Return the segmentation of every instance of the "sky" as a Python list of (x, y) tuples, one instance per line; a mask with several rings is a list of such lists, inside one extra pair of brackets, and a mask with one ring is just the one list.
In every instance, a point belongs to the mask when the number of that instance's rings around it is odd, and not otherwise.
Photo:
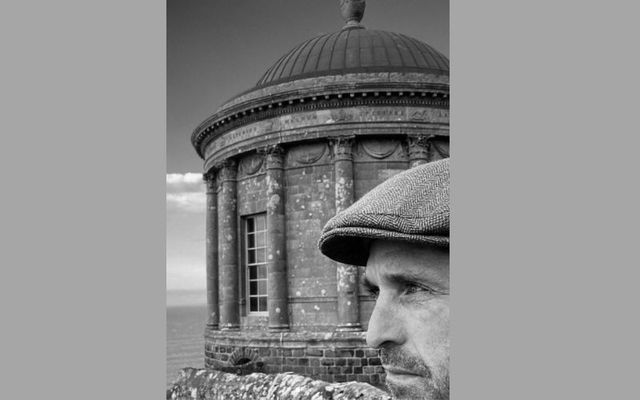
[[(205, 197), (201, 177), (203, 162), (191, 146), (190, 135), (197, 125), (216, 111), (225, 101), (255, 85), (265, 71), (282, 56), (298, 44), (319, 34), (337, 31), (344, 25), (336, 0), (167, 0), (167, 290), (205, 289), (204, 232), (205, 217), (204, 212)], [(402, 33), (427, 43), (449, 57), (449, 0), (368, 0), (362, 24), (368, 28)]]

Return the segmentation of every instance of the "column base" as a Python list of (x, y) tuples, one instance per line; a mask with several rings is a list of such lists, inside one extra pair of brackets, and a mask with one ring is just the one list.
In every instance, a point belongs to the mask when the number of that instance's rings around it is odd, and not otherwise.
[(347, 331), (363, 331), (362, 327), (359, 323), (357, 323), (353, 324), (337, 325), (336, 331), (344, 332)]
[(289, 331), (290, 329), (289, 325), (275, 325), (271, 326), (268, 326), (268, 328), (270, 332), (274, 332)]
[(238, 325), (230, 325), (226, 326), (223, 326), (218, 329), (221, 331), (238, 331), (240, 330), (240, 326)]

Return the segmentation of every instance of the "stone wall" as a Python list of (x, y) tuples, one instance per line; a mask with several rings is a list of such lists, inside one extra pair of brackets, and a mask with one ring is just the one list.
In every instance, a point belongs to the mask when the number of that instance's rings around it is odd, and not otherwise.
[(182, 370), (179, 378), (167, 392), (166, 398), (173, 400), (225, 400), (248, 399), (281, 400), (349, 400), (353, 399), (366, 400), (391, 400), (386, 392), (366, 384), (356, 382), (332, 384), (289, 373), (285, 374), (268, 375), (256, 373), (246, 376), (238, 376), (233, 374), (215, 371), (199, 370), (191, 368)]
[(335, 325), (336, 277), (335, 263), (323, 256), (317, 249), (317, 244), (322, 227), (335, 214), (334, 199), (333, 166), (330, 162), (330, 151), (326, 142), (320, 142), (290, 148), (287, 154), (285, 175), (286, 187), (287, 242), (286, 246), (288, 261), (288, 282), (292, 329), (303, 329), (316, 330)]
[(378, 350), (370, 349), (364, 342), (364, 332), (302, 333), (285, 332), (278, 334), (266, 332), (212, 332), (207, 335), (205, 347), (206, 358), (205, 367), (212, 369), (239, 374), (246, 374), (255, 372), (272, 373), (291, 372), (329, 382), (343, 382), (352, 381), (363, 382), (382, 387), (385, 380), (385, 373), (381, 363)]

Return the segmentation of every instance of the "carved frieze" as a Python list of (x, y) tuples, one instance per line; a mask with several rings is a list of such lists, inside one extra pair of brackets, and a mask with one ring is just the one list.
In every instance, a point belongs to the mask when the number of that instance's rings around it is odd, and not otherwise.
[(360, 143), (362, 151), (370, 157), (377, 159), (385, 159), (389, 157), (396, 152), (401, 142), (395, 140), (377, 139), (370, 139), (368, 140), (364, 140)]
[(305, 144), (296, 146), (289, 151), (286, 158), (286, 165), (292, 167), (312, 165), (321, 162), (326, 156), (328, 146), (327, 143), (313, 143), (309, 144)]
[[(426, 121), (432, 118), (446, 118), (448, 124), (448, 94), (438, 90), (427, 90), (421, 89), (411, 90), (407, 93), (401, 90), (381, 91), (374, 91), (368, 90), (364, 92), (355, 91), (350, 86), (346, 92), (327, 94), (323, 96), (310, 96), (306, 102), (304, 98), (293, 99), (283, 93), (281, 102), (269, 95), (267, 102), (253, 102), (222, 111), (204, 121), (192, 134), (192, 143), (201, 157), (210, 140), (215, 139), (228, 132), (260, 120), (266, 120), (283, 115), (301, 114), (314, 110), (337, 110), (358, 107), (376, 108), (387, 107), (402, 107), (438, 109), (444, 110), (446, 114), (417, 112), (412, 118), (417, 121)], [(337, 113), (337, 120), (341, 121), (358, 120), (355, 116), (345, 113)]]
[(242, 158), (239, 164), (239, 176), (244, 177), (254, 175), (260, 173), (264, 171), (264, 159), (263, 155), (255, 153)]
[(384, 138), (366, 138), (358, 141), (356, 156), (357, 161), (370, 161), (375, 160), (398, 161), (404, 161), (404, 154), (401, 150), (400, 141), (396, 139)]
[(432, 139), (430, 142), (431, 146), (430, 147), (431, 152), (430, 153), (431, 160), (434, 161), (445, 158), (447, 158), (450, 156), (449, 145), (449, 141), (445, 139)]
[(441, 126), (449, 124), (449, 110), (443, 109), (416, 107), (393, 106), (383, 107), (364, 106), (338, 109), (317, 110), (284, 115), (242, 126), (219, 135), (207, 144), (205, 152), (205, 159), (209, 159), (218, 153), (226, 149), (242, 146), (242, 149), (253, 150), (252, 145), (269, 140), (277, 140), (291, 133), (312, 129), (331, 129), (334, 124), (413, 123)]

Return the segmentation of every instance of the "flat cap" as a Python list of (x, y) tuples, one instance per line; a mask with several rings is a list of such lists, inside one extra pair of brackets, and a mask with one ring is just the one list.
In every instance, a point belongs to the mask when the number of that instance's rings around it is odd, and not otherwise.
[(363, 266), (367, 264), (370, 242), (376, 239), (393, 240), (429, 244), (449, 248), (449, 185), (450, 181), (449, 158), (421, 165), (402, 172), (390, 178), (376, 187), (352, 205), (329, 220), (323, 229), (319, 242), (319, 248), (322, 253), (333, 260), (346, 264)]

